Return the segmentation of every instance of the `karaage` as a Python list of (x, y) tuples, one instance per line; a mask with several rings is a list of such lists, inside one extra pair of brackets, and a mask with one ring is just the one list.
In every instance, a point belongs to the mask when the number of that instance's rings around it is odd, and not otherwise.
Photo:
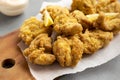
[(44, 33), (51, 33), (51, 31), (50, 27), (46, 27), (44, 26), (42, 21), (37, 20), (35, 17), (30, 17), (32, 18), (27, 19), (23, 24), (20, 29), (20, 32), (19, 37), (22, 38), (23, 41), (28, 45), (30, 45), (31, 41), (35, 39), (34, 38), (38, 36), (39, 34)]
[(69, 14), (69, 10), (65, 7), (63, 7), (56, 5), (50, 5), (46, 7), (42, 12), (44, 12), (44, 10), (47, 10), (51, 16), (53, 20), (59, 15), (62, 14)]
[(95, 21), (93, 26), (99, 29), (106, 31), (113, 32), (115, 34), (117, 34), (120, 30), (120, 18), (118, 17), (117, 16), (117, 15), (111, 19), (107, 18), (104, 13), (100, 13), (100, 14), (97, 20)]
[(31, 43), (30, 46), (26, 49), (25, 49), (23, 54), (27, 57), (28, 61), (30, 61), (32, 63), (42, 65), (49, 65), (53, 63), (56, 59), (54, 55), (52, 53), (52, 48), (51, 39), (52, 38), (48, 37), (48, 34), (42, 34), (38, 35)]
[(120, 5), (119, 1), (115, 0), (98, 0), (98, 4), (96, 6), (96, 12), (98, 13), (102, 11), (103, 12), (119, 12), (120, 14)]
[(72, 67), (76, 66), (82, 57), (83, 54), (93, 54), (100, 49), (104, 47), (110, 43), (114, 36), (114, 34), (117, 34), (120, 30), (120, 3), (116, 0), (73, 0), (70, 11), (68, 8), (55, 5), (50, 5), (45, 8), (41, 12), (43, 15), (41, 22), (34, 17), (33, 17), (29, 19), (24, 22), (20, 29), (20, 33), (19, 35), (22, 39), (29, 47), (25, 49), (23, 53), (26, 57), (29, 62), (40, 65), (49, 65), (55, 62), (55, 60), (63, 67)]
[(101, 48), (105, 46), (111, 41), (113, 37), (113, 33), (111, 32), (105, 32), (100, 30), (96, 30), (90, 31), (86, 30), (85, 33), (81, 34), (79, 34), (80, 39), (83, 43), (84, 47), (84, 53), (88, 54), (92, 54), (99, 50)]
[(77, 21), (77, 19), (76, 19), (72, 16), (70, 15), (62, 14), (58, 16), (57, 16), (54, 21), (54, 25), (53, 28), (58, 34), (71, 35), (72, 35), (82, 32), (83, 28), (82, 29), (81, 23), (80, 25)]
[(74, 11), (70, 13), (71, 15), (77, 19), (78, 23), (80, 23), (82, 26), (84, 30), (89, 28), (89, 29), (93, 28), (92, 25), (93, 27), (93, 23), (89, 20), (88, 19), (86, 16), (86, 14), (85, 16), (83, 12), (78, 10), (74, 10)]
[(77, 37), (73, 36), (72, 37), (68, 39), (67, 37), (62, 37), (60, 35), (54, 43), (53, 46), (53, 52), (57, 59), (57, 60), (62, 67), (69, 66), (70, 66), (74, 67), (76, 64), (77, 66), (77, 64), (82, 57), (83, 51), (83, 44)]
[(75, 10), (80, 10), (81, 11), (85, 14), (91, 14), (96, 13), (96, 8), (95, 8), (97, 1), (95, 0), (73, 0), (73, 2), (71, 6), (73, 12)]

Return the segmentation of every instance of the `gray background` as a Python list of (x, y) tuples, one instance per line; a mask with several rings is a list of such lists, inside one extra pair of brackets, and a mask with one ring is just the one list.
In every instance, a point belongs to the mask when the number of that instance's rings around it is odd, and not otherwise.
[[(112, 60), (107, 63), (95, 68), (89, 69), (86, 70), (80, 73), (79, 73), (68, 75), (63, 76), (58, 79), (61, 80), (120, 80), (120, 56), (116, 57), (116, 58)], [(39, 11), (41, 5), (43, 1), (43, 0), (30, 0), (30, 2), (27, 8), (23, 14), (15, 17), (9, 17), (2, 14), (0, 14), (0, 36), (4, 35), (10, 32), (19, 28), (23, 21), (31, 16), (35, 16)], [(59, 1), (57, 0), (44, 0), (46, 1), (52, 2), (53, 1)]]

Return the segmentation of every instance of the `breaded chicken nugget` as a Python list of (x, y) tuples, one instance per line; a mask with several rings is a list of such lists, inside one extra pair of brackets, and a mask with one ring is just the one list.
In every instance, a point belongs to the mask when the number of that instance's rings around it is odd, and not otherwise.
[(65, 7), (63, 7), (56, 5), (50, 5), (46, 7), (42, 12), (44, 12), (44, 10), (47, 10), (51, 16), (53, 20), (59, 15), (62, 14), (69, 14), (69, 10)]
[(77, 21), (77, 19), (76, 19), (70, 15), (62, 14), (58, 16), (57, 16), (54, 21), (54, 25), (53, 29), (59, 34), (70, 35), (72, 35), (82, 32), (83, 28), (82, 29), (81, 23), (80, 25)]
[(73, 0), (73, 2), (71, 6), (72, 8), (72, 10), (78, 10), (83, 11), (84, 14), (91, 14), (96, 13), (96, 8), (95, 8), (97, 1), (95, 0)]
[(112, 18), (113, 19), (108, 19), (105, 15), (104, 13), (100, 13), (100, 14), (97, 20), (95, 21), (93, 26), (99, 29), (106, 31), (113, 32), (115, 34), (117, 34), (120, 30), (120, 19), (119, 16), (118, 18), (116, 14), (116, 17)]
[(93, 23), (89, 20), (88, 19), (84, 14), (83, 12), (78, 10), (74, 10), (74, 11), (70, 13), (73, 17), (77, 19), (78, 23), (80, 23), (85, 31), (85, 29), (89, 29), (93, 28), (92, 25), (93, 27)]
[(64, 66), (68, 67), (66, 66), (70, 67), (68, 66), (72, 67), (76, 66), (80, 59), (81, 59), (83, 52), (83, 43), (76, 37), (72, 37), (69, 39), (65, 37), (64, 38), (60, 36), (59, 36), (55, 42), (54, 43), (53, 48), (53, 52), (57, 59), (57, 60), (62, 67), (66, 67)]
[(52, 49), (51, 38), (47, 36), (49, 35), (47, 34), (41, 34), (39, 35), (33, 40), (28, 48), (24, 50), (24, 55), (27, 57), (28, 61), (29, 61), (35, 64), (42, 65), (48, 65), (52, 64), (55, 60), (56, 59), (54, 55), (52, 53)]
[(102, 11), (103, 12), (119, 12), (120, 14), (120, 2), (117, 0), (98, 0), (98, 4), (96, 6), (96, 12), (98, 13)]
[(28, 45), (30, 45), (31, 41), (40, 34), (43, 33), (50, 33), (51, 32), (50, 29), (51, 31), (50, 27), (46, 27), (44, 26), (42, 21), (37, 20), (35, 17), (31, 17), (31, 18), (26, 20), (23, 24), (20, 29), (20, 32), (19, 37), (22, 38), (23, 41)]
[(79, 37), (80, 35), (80, 39), (83, 43), (84, 47), (84, 53), (88, 54), (92, 54), (99, 50), (101, 48), (105, 46), (111, 41), (113, 37), (113, 33), (111, 32), (105, 32), (100, 30), (96, 30), (90, 31), (86, 30), (84, 34), (80, 34)]

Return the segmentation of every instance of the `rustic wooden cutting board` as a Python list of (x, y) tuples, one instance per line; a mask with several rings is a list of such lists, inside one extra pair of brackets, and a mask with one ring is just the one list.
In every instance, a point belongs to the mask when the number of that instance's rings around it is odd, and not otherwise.
[[(18, 39), (19, 30), (15, 30), (17, 31), (14, 31), (4, 36), (0, 36), (0, 80), (35, 80), (35, 79), (31, 74), (28, 67), (27, 63), (25, 59), (17, 45), (20, 41), (19, 37)], [(57, 80), (58, 80), (58, 78), (54, 79)]]
[(22, 54), (17, 46), (17, 44), (20, 40), (18, 37), (19, 30), (15, 31), (6, 35), (2, 37), (0, 37), (0, 80), (35, 80), (32, 76), (30, 72), (26, 61)]

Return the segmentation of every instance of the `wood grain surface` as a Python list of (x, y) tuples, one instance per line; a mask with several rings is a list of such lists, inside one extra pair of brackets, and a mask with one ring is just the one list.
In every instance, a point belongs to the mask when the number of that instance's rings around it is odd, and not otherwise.
[[(20, 50), (17, 46), (17, 44), (20, 40), (18, 37), (19, 30), (17, 30), (4, 36), (0, 37), (0, 80), (35, 80), (32, 76), (29, 70), (27, 63)], [(12, 60), (16, 62), (14, 63), (8, 60)], [(5, 59), (6, 60), (8, 59), (7, 63), (5, 63)]]

